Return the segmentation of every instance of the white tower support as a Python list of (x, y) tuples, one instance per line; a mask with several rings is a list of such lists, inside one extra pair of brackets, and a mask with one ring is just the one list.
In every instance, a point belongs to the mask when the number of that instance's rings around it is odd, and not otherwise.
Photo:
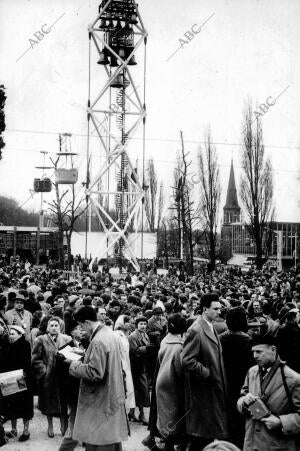
[[(134, 142), (138, 157), (142, 160), (144, 169), (146, 108), (145, 101), (146, 57), (147, 33), (144, 27), (136, 2), (132, 0), (104, 0), (100, 3), (98, 16), (89, 28), (89, 89), (88, 112), (87, 174), (86, 195), (105, 233), (105, 239), (93, 253), (93, 259), (99, 258), (115, 257), (121, 269), (127, 259), (138, 271), (139, 265), (128, 238), (129, 233), (143, 232), (144, 176), (140, 179), (129, 157), (129, 148), (132, 144), (132, 139), (138, 129), (142, 129), (141, 138)], [(89, 165), (92, 145), (93, 147), (93, 166)], [(139, 92), (143, 93), (141, 98)]]

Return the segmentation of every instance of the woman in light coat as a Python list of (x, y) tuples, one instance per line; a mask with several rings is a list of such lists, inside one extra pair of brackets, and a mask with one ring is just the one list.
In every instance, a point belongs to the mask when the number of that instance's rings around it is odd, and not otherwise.
[(125, 396), (125, 405), (127, 409), (135, 408), (135, 402), (134, 389), (129, 356), (129, 347), (128, 334), (130, 323), (130, 317), (125, 315), (120, 315), (117, 320), (114, 327), (115, 333), (117, 335), (120, 346), (120, 348), (122, 367), (125, 378), (124, 377), (126, 395)]
[(183, 334), (186, 329), (186, 321), (179, 312), (169, 316), (168, 323), (168, 333), (162, 341), (158, 356), (158, 362), (159, 368), (156, 383), (157, 417), (157, 427), (160, 433), (165, 439), (165, 451), (173, 450), (174, 444), (179, 442), (183, 439), (185, 422), (184, 413), (184, 387), (183, 372), (180, 355), (183, 347)]
[(67, 403), (62, 399), (59, 387), (56, 369), (56, 356), (58, 349), (72, 341), (71, 337), (65, 335), (60, 332), (60, 320), (56, 317), (50, 317), (47, 327), (47, 333), (39, 336), (35, 340), (32, 355), (32, 365), (37, 379), (39, 399), (38, 404), (40, 411), (47, 416), (48, 424), (48, 437), (54, 438), (53, 425), (53, 417), (60, 417), (62, 434), (64, 434), (67, 423)]

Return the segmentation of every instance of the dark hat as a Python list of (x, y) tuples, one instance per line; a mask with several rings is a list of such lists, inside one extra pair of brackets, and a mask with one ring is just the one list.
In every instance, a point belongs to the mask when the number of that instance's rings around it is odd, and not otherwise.
[(298, 311), (298, 308), (295, 306), (291, 307), (287, 305), (283, 307), (280, 310), (278, 315), (280, 323), (282, 324), (287, 317), (289, 313), (295, 313), (295, 315)]
[(170, 333), (175, 334), (183, 334), (186, 330), (186, 320), (180, 313), (171, 314), (168, 320), (168, 329)]
[(4, 294), (3, 296), (1, 293), (0, 298), (0, 309), (2, 309), (6, 306), (7, 302), (7, 300)]
[(154, 315), (163, 314), (163, 311), (161, 307), (156, 307), (153, 309), (153, 313)]
[(257, 335), (252, 339), (251, 346), (264, 345), (277, 346), (277, 342), (276, 338), (270, 335)]
[(144, 316), (140, 316), (142, 317), (137, 317), (135, 320), (136, 327), (140, 322), (144, 322), (148, 323), (148, 319)]

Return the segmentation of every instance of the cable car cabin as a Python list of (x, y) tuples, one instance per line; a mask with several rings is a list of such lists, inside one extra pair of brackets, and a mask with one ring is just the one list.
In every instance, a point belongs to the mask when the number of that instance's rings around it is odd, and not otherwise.
[(51, 192), (52, 186), (51, 180), (49, 178), (39, 179), (35, 178), (37, 179), (34, 179), (34, 191), (37, 192)]
[(74, 184), (77, 182), (78, 178), (78, 170), (75, 168), (67, 169), (61, 168), (56, 170), (55, 175), (56, 183), (61, 184)]

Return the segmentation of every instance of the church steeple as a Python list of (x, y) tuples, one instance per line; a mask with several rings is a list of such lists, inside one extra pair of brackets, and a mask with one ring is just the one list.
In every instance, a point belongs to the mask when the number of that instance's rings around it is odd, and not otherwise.
[(228, 186), (227, 192), (226, 203), (223, 209), (224, 215), (223, 222), (225, 224), (237, 222), (240, 220), (240, 208), (238, 202), (235, 180), (233, 164), (233, 160), (231, 160), (231, 164), (229, 181)]

